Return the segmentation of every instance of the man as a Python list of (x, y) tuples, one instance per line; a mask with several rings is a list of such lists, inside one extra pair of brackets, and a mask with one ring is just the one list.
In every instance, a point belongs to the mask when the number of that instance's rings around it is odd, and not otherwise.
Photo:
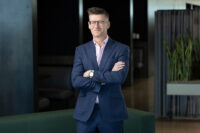
[(89, 42), (79, 46), (76, 49), (74, 63), (72, 73), (72, 83), (73, 87), (80, 90), (75, 109), (73, 117), (77, 120), (77, 133), (94, 133), (97, 131), (100, 133), (123, 133), (123, 120), (128, 118), (126, 107), (123, 96), (121, 90), (121, 86), (125, 80), (128, 72), (129, 66), (129, 47), (125, 45), (113, 40), (108, 36), (107, 31), (110, 26), (109, 18), (109, 14), (102, 8), (93, 7), (88, 9), (89, 20), (88, 25), (89, 28), (93, 37), (93, 40)]

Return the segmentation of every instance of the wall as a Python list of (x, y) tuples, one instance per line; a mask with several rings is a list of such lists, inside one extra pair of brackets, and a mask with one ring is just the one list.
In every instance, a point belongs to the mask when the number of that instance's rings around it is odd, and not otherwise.
[(17, 114), (32, 112), (34, 111), (33, 96), (34, 96), (33, 87), (33, 55), (32, 32), (32, 0), (1, 0), (0, 3), (0, 115)]
[(69, 56), (74, 56), (75, 52), (75, 47), (79, 45), (79, 27), (78, 0), (62, 0), (56, 1), (42, 0), (38, 0), (38, 55), (41, 56)]

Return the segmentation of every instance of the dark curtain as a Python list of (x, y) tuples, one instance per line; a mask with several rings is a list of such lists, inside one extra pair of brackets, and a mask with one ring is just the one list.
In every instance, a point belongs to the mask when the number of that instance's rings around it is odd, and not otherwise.
[[(181, 34), (186, 35), (187, 28), (189, 30), (190, 34), (193, 38), (198, 37), (199, 39), (200, 35), (200, 28), (199, 24), (200, 18), (200, 10), (160, 10), (155, 12), (155, 64), (156, 62), (155, 69), (155, 113), (160, 116), (164, 117), (177, 116), (187, 116), (185, 115), (199, 116), (198, 102), (199, 100), (198, 96), (168, 96), (166, 93), (166, 84), (168, 80), (168, 61), (166, 52), (164, 44), (164, 39), (167, 41), (170, 46), (168, 47), (172, 47), (174, 40), (180, 36)], [(172, 102), (171, 104), (169, 103)]]

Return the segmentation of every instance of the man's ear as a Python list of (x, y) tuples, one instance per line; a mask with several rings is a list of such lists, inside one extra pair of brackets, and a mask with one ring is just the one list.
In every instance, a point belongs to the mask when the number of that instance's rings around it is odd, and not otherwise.
[(88, 27), (90, 30), (90, 25), (88, 21)]
[(110, 21), (108, 21), (107, 25), (107, 29), (111, 28), (110, 27)]

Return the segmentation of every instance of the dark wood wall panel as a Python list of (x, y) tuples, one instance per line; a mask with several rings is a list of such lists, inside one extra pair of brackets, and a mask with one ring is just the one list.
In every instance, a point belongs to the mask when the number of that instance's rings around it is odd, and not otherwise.
[(78, 10), (79, 5), (78, 4), (78, 0), (62, 0), (56, 1), (42, 0), (38, 0), (38, 41), (39, 55), (52, 56), (72, 56), (74, 55), (75, 47), (80, 44), (79, 43), (79, 17)]
[(32, 32), (32, 0), (1, 0), (0, 3), (0, 115), (17, 114), (32, 112), (34, 111), (34, 107), (33, 98), (34, 94), (33, 87), (33, 55)]

